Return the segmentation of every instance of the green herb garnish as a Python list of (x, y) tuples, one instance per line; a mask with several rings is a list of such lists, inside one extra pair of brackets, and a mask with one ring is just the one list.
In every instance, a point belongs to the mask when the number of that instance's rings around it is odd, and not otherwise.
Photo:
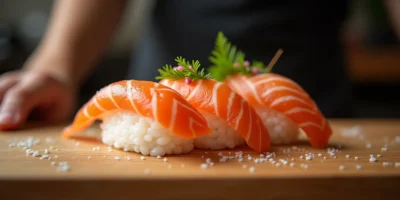
[(174, 67), (168, 64), (163, 66), (162, 69), (159, 69), (160, 76), (155, 77), (157, 80), (164, 79), (170, 79), (177, 80), (184, 79), (192, 81), (202, 79), (207, 79), (212, 78), (210, 74), (205, 72), (204, 68), (200, 70), (200, 66), (201, 66), (200, 62), (197, 60), (188, 61), (184, 58), (180, 56), (175, 59), (175, 62), (176, 60), (178, 66)]
[(236, 46), (232, 45), (223, 33), (219, 32), (216, 39), (214, 48), (209, 59), (212, 65), (208, 70), (212, 76), (214, 78), (219, 81), (223, 81), (227, 76), (237, 74), (252, 74), (267, 73), (271, 71), (276, 62), (279, 58), (283, 51), (280, 48), (277, 53), (271, 61), (267, 67), (260, 61), (254, 61), (250, 62), (245, 60), (245, 55), (242, 51), (238, 50)]

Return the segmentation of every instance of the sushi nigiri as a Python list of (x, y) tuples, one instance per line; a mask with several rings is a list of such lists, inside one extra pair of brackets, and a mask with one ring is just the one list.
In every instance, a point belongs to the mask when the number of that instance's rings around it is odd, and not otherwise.
[(163, 85), (149, 81), (123, 80), (111, 84), (103, 88), (94, 95), (77, 113), (72, 124), (64, 129), (63, 136), (68, 138), (89, 127), (97, 120), (102, 120), (101, 126), (102, 134), (101, 138), (103, 143), (113, 147), (152, 156), (162, 156), (166, 154), (181, 154), (190, 152), (194, 148), (192, 139), (211, 134), (211, 130), (208, 126), (206, 119), (177, 92)]
[(256, 61), (252, 63), (245, 61), (243, 52), (236, 52), (236, 48), (230, 44), (224, 35), (220, 32), (217, 37), (216, 48), (210, 58), (213, 65), (210, 69), (210, 73), (219, 80), (229, 85), (233, 90), (239, 94), (255, 108), (263, 120), (264, 124), (268, 129), (271, 137), (271, 144), (285, 144), (292, 143), (298, 140), (299, 133), (299, 129), (306, 133), (312, 146), (316, 148), (323, 148), (327, 146), (329, 139), (332, 134), (332, 129), (314, 101), (303, 88), (292, 80), (281, 75), (270, 73), (272, 67), (283, 51), (279, 50), (266, 69), (262, 63)]
[(249, 104), (244, 99), (225, 84), (214, 80), (204, 73), (204, 69), (198, 73), (200, 65), (198, 61), (190, 63), (186, 62), (184, 58), (178, 57), (176, 60), (179, 66), (173, 68), (167, 65), (163, 70), (160, 70), (161, 76), (156, 78), (163, 79), (159, 82), (175, 90), (179, 93), (207, 119), (209, 128), (212, 128), (212, 134), (207, 136), (202, 136), (194, 139), (194, 144), (196, 148), (207, 149), (217, 149), (234, 148), (246, 144), (257, 152), (265, 152), (269, 151), (270, 145), (270, 138), (267, 130), (263, 125), (261, 120), (257, 114)]

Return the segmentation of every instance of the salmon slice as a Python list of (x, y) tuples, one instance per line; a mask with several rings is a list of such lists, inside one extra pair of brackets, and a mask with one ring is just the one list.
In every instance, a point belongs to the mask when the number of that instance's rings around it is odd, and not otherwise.
[(163, 79), (160, 83), (172, 88), (178, 92), (193, 106), (197, 109), (206, 111), (222, 118), (244, 138), (249, 147), (258, 152), (268, 152), (270, 149), (270, 139), (268, 131), (263, 125), (263, 123), (255, 111), (246, 100), (232, 90), (227, 84), (208, 79), (202, 79), (194, 81), (188, 85), (183, 79), (179, 80)]
[(211, 134), (211, 129), (209, 129), (206, 119), (178, 93), (170, 88), (157, 83), (148, 81), (127, 80), (123, 80), (111, 84), (103, 88), (99, 91), (78, 111), (72, 124), (64, 129), (63, 136), (70, 137), (78, 132), (83, 130), (92, 125), (95, 120), (102, 119), (108, 115), (122, 110), (126, 111), (130, 111), (144, 117), (153, 119), (176, 135), (185, 138), (189, 139)]
[(264, 106), (275, 110), (282, 113), (289, 118), (306, 133), (312, 146), (316, 148), (323, 148), (327, 147), (329, 139), (332, 134), (332, 129), (312, 98), (307, 93), (303, 88), (289, 78), (275, 74), (269, 73), (267, 74), (261, 74), (253, 76), (239, 75), (234, 75), (229, 77), (225, 81), (231, 88), (249, 102), (252, 106)]

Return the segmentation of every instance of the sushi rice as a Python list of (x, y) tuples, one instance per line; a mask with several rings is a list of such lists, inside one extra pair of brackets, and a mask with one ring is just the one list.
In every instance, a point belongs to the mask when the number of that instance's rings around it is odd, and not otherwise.
[(148, 156), (161, 156), (173, 154), (182, 154), (187, 153), (193, 150), (193, 139), (185, 139), (175, 135), (169, 130), (163, 127), (156, 121), (150, 118), (144, 117), (131, 112), (123, 111), (125, 112), (116, 112), (105, 117), (100, 125), (102, 132), (102, 142), (117, 149), (122, 149), (125, 151), (132, 151)]
[(291, 120), (281, 113), (269, 108), (261, 107), (257, 107), (255, 109), (261, 118), (265, 127), (268, 129), (270, 136), (271, 144), (277, 145), (282, 144), (290, 144), (298, 141), (300, 133), (298, 126)]
[(203, 111), (200, 111), (202, 115), (206, 118), (209, 127), (212, 131), (211, 135), (207, 136), (203, 136), (194, 139), (194, 147), (201, 149), (211, 149), (213, 150), (229, 148), (232, 149), (239, 146), (246, 144), (244, 138), (236, 131), (223, 119), (211, 113)]

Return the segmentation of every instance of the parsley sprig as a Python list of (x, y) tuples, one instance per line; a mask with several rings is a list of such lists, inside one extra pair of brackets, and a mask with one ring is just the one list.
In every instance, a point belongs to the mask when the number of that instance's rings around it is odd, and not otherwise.
[(175, 60), (178, 66), (174, 67), (168, 64), (164, 65), (161, 69), (158, 70), (160, 74), (161, 75), (156, 77), (157, 80), (163, 79), (167, 79), (178, 80), (188, 78), (192, 81), (202, 79), (207, 79), (212, 78), (210, 74), (205, 72), (204, 68), (200, 70), (200, 66), (201, 66), (200, 62), (197, 60), (188, 61), (184, 58), (180, 56), (175, 59)]
[(213, 78), (219, 81), (223, 81), (227, 76), (237, 74), (252, 74), (267, 73), (271, 71), (276, 62), (279, 58), (283, 51), (280, 49), (267, 67), (262, 61), (255, 60), (250, 63), (249, 61), (245, 60), (245, 53), (239, 50), (236, 46), (231, 44), (231, 43), (223, 33), (219, 32), (215, 41), (215, 46), (211, 53), (209, 59), (212, 65), (208, 70)]

